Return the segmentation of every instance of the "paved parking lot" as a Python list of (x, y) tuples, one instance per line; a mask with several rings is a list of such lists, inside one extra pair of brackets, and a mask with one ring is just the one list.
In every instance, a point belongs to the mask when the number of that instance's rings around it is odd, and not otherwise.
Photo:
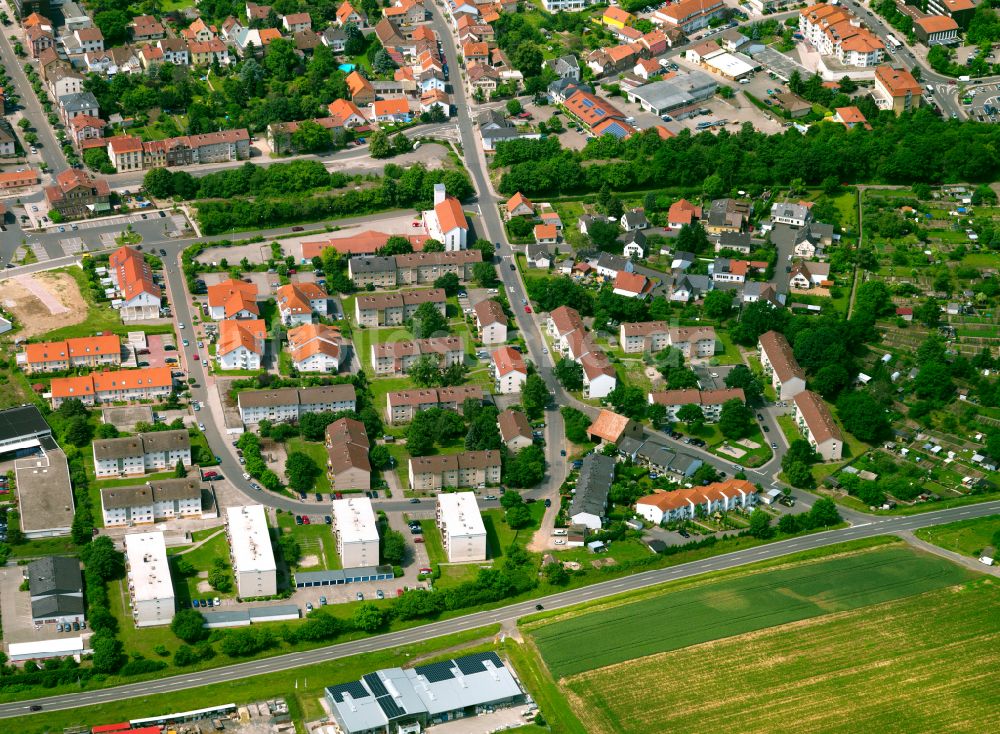
[(12, 643), (33, 642), (68, 637), (80, 636), (80, 632), (59, 633), (55, 624), (35, 625), (32, 618), (29, 592), (19, 590), (24, 578), (25, 567), (19, 566), (0, 567), (0, 614), (2, 618), (3, 641), (8, 644)]
[[(214, 266), (223, 259), (234, 265), (239, 263), (244, 257), (252, 264), (260, 264), (271, 258), (272, 254), (270, 243), (251, 243), (243, 245), (228, 247), (208, 247), (195, 259), (200, 263)], [(282, 251), (285, 255), (294, 254), (284, 246)]]

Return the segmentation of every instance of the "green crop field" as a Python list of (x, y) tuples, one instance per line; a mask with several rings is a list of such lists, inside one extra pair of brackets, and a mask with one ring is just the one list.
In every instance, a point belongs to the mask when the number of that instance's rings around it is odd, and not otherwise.
[[(992, 545), (994, 534), (1000, 532), (1000, 514), (987, 517), (971, 519), (943, 525), (930, 527), (917, 530), (915, 534), (921, 539), (939, 546), (948, 550), (968, 556), (980, 556), (984, 548)], [(999, 548), (994, 548), (994, 552), (1000, 552)]]
[[(1000, 690), (996, 685), (996, 673), (1000, 668), (1000, 619), (987, 612), (1000, 606), (1000, 585), (983, 580), (958, 589), (943, 589), (849, 612), (812, 619), (778, 629), (761, 631), (595, 670), (567, 679), (564, 689), (587, 734), (628, 734), (738, 731), (744, 734), (891, 732), (983, 732), (1000, 730)], [(667, 619), (647, 629), (673, 629)]]
[(636, 658), (830, 613), (853, 609), (960, 583), (972, 577), (970, 573), (946, 560), (903, 548), (889, 548), (710, 583), (544, 625), (534, 632), (538, 648), (556, 679)]

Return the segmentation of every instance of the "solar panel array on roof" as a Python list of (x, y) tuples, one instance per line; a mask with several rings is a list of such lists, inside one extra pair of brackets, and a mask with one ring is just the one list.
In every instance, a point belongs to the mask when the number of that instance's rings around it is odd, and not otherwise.
[(388, 695), (385, 695), (377, 697), (376, 701), (389, 720), (392, 720), (406, 714), (407, 712), (396, 704), (392, 697)]
[(445, 661), (419, 666), (414, 668), (418, 675), (424, 676), (428, 681), (433, 683), (452, 679), (455, 677), (451, 661)]
[(361, 699), (369, 697), (369, 694), (360, 681), (353, 681), (328, 687), (328, 691), (338, 703), (344, 703), (344, 693), (348, 694), (354, 699)]
[(483, 661), (491, 661), (495, 667), (500, 668), (504, 666), (499, 657), (493, 652), (484, 652), (482, 653), (475, 653), (456, 659), (455, 662), (462, 674), (469, 675), (487, 671)]
[(368, 688), (376, 697), (381, 696), (388, 695), (388, 691), (385, 687), (380, 677), (375, 673), (368, 673), (363, 676), (364, 681), (368, 684)]

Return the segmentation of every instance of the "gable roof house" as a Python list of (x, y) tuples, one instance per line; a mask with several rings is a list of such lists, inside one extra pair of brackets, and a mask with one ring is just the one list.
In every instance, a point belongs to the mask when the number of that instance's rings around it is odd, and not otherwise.
[(110, 255), (108, 268), (109, 274), (115, 281), (117, 292), (121, 301), (118, 307), (123, 322), (157, 318), (159, 316), (162, 292), (152, 279), (152, 271), (142, 254), (131, 247), (123, 246)]
[(260, 310), (257, 302), (258, 290), (256, 285), (235, 279), (227, 279), (208, 287), (207, 298), (208, 315), (212, 320), (217, 321), (229, 319), (257, 319), (260, 315)]
[(510, 409), (506, 409), (498, 415), (498, 423), (501, 439), (509, 451), (515, 452), (533, 444), (533, 436), (531, 426), (523, 412)]
[(591, 530), (600, 530), (607, 510), (608, 493), (614, 480), (615, 468), (615, 459), (596, 452), (593, 452), (584, 457), (568, 512), (571, 522), (576, 525), (581, 525)]
[(624, 438), (641, 439), (643, 432), (642, 425), (634, 420), (606, 409), (602, 409), (597, 417), (589, 427), (587, 432), (590, 439), (600, 443), (612, 443), (616, 444)]

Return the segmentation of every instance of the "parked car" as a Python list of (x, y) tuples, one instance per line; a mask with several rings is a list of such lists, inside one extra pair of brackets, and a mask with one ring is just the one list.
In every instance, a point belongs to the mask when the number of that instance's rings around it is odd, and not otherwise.
[(298, 515), (295, 516), (295, 521), (296, 525), (301, 525), (303, 524), (303, 520), (302, 516)]
[(384, 592), (381, 590), (377, 590), (376, 593), (376, 597), (379, 599), (384, 599), (385, 597)]
[(307, 612), (309, 612), (313, 611), (313, 606), (311, 602), (307, 602), (306, 604), (306, 608)]
[(359, 601), (363, 601), (364, 597), (363, 593), (359, 591), (356, 595), (356, 600)]
[(325, 596), (321, 596), (319, 599), (320, 606), (326, 606), (328, 602), (327, 603), (327, 599)]

